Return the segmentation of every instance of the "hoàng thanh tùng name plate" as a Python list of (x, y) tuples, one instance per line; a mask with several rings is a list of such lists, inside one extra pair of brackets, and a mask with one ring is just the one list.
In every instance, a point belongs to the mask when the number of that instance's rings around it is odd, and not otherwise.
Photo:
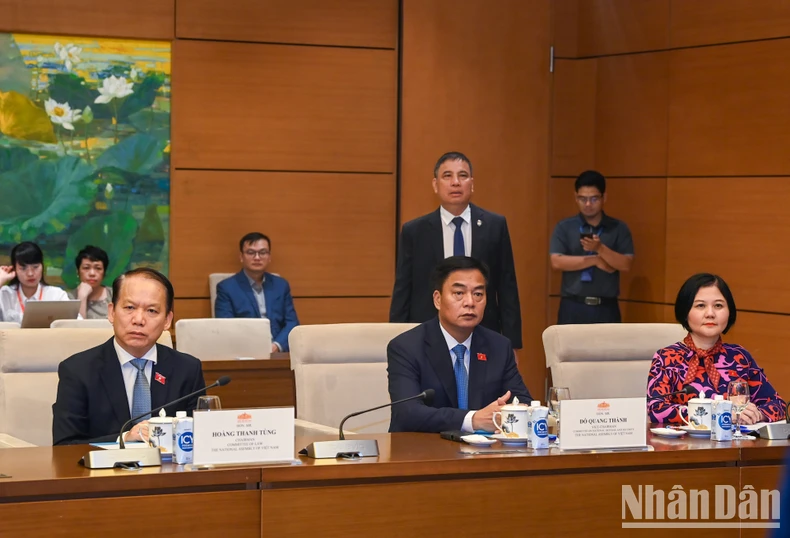
[(564, 400), (560, 402), (560, 450), (631, 448), (646, 447), (647, 416), (646, 411), (646, 397), (635, 398), (590, 399), (582, 400)]
[(193, 465), (208, 465), (281, 462), (294, 460), (294, 407), (278, 407), (273, 408), (197, 411), (193, 412), (194, 424), (194, 440)]

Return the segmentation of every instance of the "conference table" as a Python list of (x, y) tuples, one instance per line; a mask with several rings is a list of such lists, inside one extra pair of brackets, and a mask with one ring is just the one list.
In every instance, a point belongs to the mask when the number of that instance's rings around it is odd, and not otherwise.
[[(634, 523), (632, 515), (624, 516), (623, 487), (651, 486), (669, 493), (673, 487), (714, 491), (715, 486), (753, 486), (755, 490), (776, 489), (788, 441), (748, 441), (716, 443), (706, 439), (666, 439), (648, 435), (649, 451), (563, 453), (556, 449), (501, 453), (477, 453), (501, 449), (498, 443), (490, 449), (478, 449), (430, 434), (402, 433), (361, 436), (378, 440), (380, 456), (355, 460), (315, 460), (297, 456), (294, 463), (217, 468), (203, 471), (171, 464), (134, 471), (84, 469), (77, 462), (89, 447), (79, 446), (0, 449), (0, 473), (10, 476), (0, 479), (0, 537), (108, 536), (112, 534), (178, 537), (387, 536), (435, 535), (440, 536), (524, 535), (531, 536), (665, 536), (673, 530), (623, 528), (623, 523)], [(765, 529), (705, 528), (690, 530), (695, 538), (710, 536), (764, 536)], [(296, 450), (328, 436), (307, 436), (297, 433)]]

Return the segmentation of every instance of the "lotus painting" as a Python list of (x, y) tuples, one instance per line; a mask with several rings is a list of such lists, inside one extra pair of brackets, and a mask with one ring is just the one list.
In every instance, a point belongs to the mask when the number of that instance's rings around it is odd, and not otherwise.
[(50, 283), (73, 288), (78, 282), (74, 259), (79, 250), (89, 244), (105, 249), (111, 260), (103, 283), (108, 284), (126, 269), (147, 265), (168, 273), (170, 164), (170, 42), (160, 42), (0, 33), (0, 264), (8, 263), (11, 246), (21, 241), (35, 241), (45, 252), (46, 277)]

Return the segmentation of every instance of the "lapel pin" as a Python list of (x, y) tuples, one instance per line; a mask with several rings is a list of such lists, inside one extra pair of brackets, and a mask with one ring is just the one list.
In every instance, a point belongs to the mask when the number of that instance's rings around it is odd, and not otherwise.
[(162, 375), (163, 374), (157, 372), (154, 376), (155, 381), (163, 385), (165, 385), (166, 381), (166, 377)]
[(480, 361), (487, 361), (487, 358), (485, 354), (483, 353), (477, 353), (477, 360)]
[(477, 225), (478, 227), (482, 226), (482, 222), (481, 220), (477, 220)]

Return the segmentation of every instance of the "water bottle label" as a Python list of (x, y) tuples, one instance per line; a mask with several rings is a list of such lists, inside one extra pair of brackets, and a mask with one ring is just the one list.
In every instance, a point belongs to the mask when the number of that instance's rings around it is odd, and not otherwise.
[(544, 438), (548, 436), (548, 424), (546, 419), (540, 419), (534, 422), (534, 431), (538, 438)]
[(722, 413), (718, 416), (718, 423), (720, 427), (724, 430), (728, 430), (732, 429), (732, 425), (731, 414), (726, 412)]
[(182, 451), (189, 452), (193, 450), (193, 432), (185, 432), (180, 434), (178, 438), (178, 446)]

